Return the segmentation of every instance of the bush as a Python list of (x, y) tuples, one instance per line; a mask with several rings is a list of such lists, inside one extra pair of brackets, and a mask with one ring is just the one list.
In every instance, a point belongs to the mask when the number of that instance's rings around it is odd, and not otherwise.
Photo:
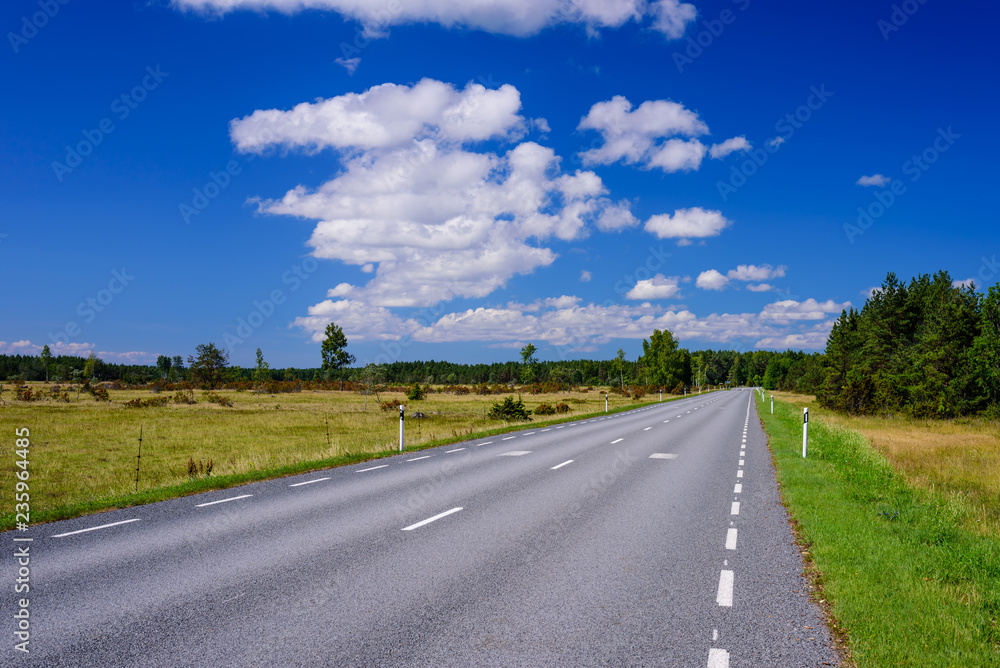
[(179, 389), (174, 393), (172, 400), (174, 403), (183, 404), (193, 404), (197, 403), (192, 390), (188, 389)]
[(531, 418), (520, 397), (515, 401), (512, 396), (508, 396), (503, 401), (494, 403), (488, 415), (489, 419), (508, 421), (531, 421)]
[(32, 391), (28, 386), (17, 390), (17, 399), (26, 402), (34, 401), (40, 398), (42, 394), (41, 389), (34, 393)]
[(419, 383), (414, 383), (413, 387), (408, 392), (407, 399), (411, 401), (423, 400), (426, 394), (425, 389), (421, 387)]
[(401, 403), (398, 399), (392, 399), (394, 400), (380, 402), (380, 409), (385, 412), (392, 411), (397, 411)]
[(135, 398), (122, 404), (126, 407), (134, 407), (139, 408), (163, 406), (167, 404), (171, 399), (168, 397), (159, 397), (148, 399)]
[(97, 402), (104, 401), (110, 401), (109, 393), (104, 387), (100, 386), (93, 386), (88, 389)]
[(214, 466), (212, 458), (205, 460), (200, 460), (196, 463), (191, 456), (189, 459), (187, 470), (190, 477), (195, 477), (201, 474), (206, 476), (210, 476)]
[(233, 402), (229, 398), (219, 395), (213, 392), (206, 392), (202, 395), (206, 400), (220, 405), (226, 407), (233, 407)]
[(551, 406), (547, 403), (541, 403), (533, 410), (534, 414), (539, 415), (552, 415), (556, 413), (556, 409)]
[(558, 403), (555, 407), (555, 412), (560, 414), (567, 413), (570, 411), (569, 405), (565, 403)]

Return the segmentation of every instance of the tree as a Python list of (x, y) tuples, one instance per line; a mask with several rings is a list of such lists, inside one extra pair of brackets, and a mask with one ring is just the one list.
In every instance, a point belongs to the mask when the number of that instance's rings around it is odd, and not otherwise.
[(46, 375), (46, 383), (49, 379), (49, 369), (51, 362), (53, 356), (52, 355), (48, 344), (44, 345), (40, 356), (44, 366)]
[(174, 375), (178, 378), (182, 378), (184, 369), (183, 364), (183, 360), (181, 356), (174, 356), (172, 359), (171, 370)]
[(356, 377), (363, 389), (365, 396), (365, 411), (367, 408), (367, 398), (369, 394), (374, 394), (377, 403), (380, 401), (380, 392), (385, 391), (385, 382), (386, 370), (384, 364), (368, 363)]
[(196, 356), (188, 356), (188, 362), (193, 380), (211, 389), (215, 388), (222, 379), (224, 371), (228, 365), (229, 357), (228, 352), (224, 349), (218, 349), (213, 342), (196, 346)]
[(170, 357), (163, 355), (159, 355), (157, 358), (156, 365), (160, 372), (163, 379), (168, 379), (170, 371), (172, 365), (172, 361)]
[(346, 351), (347, 339), (341, 328), (332, 322), (327, 325), (325, 332), (326, 337), (322, 344), (321, 350), (322, 360), (322, 369), (327, 377), (332, 371), (341, 369), (355, 362), (355, 357)]
[(256, 392), (259, 394), (265, 389), (270, 378), (269, 365), (264, 359), (261, 349), (257, 347), (256, 354), (256, 365), (253, 378)]
[(537, 349), (532, 343), (528, 343), (521, 349), (522, 367), (522, 383), (529, 384), (535, 380), (536, 376), (536, 369), (538, 361), (535, 355)]
[(982, 304), (979, 336), (975, 340), (970, 354), (979, 380), (980, 387), (986, 398), (994, 407), (995, 413), (1000, 402), (1000, 284), (990, 287)]
[(96, 356), (92, 350), (88, 356), (87, 360), (84, 367), (84, 377), (89, 380), (93, 379), (95, 375), (97, 363), (100, 361)]
[(624, 377), (623, 375), (626, 358), (624, 350), (620, 348), (617, 352), (617, 354), (613, 364), (615, 369), (619, 372), (621, 385), (621, 386), (624, 391)]
[(686, 386), (691, 383), (691, 359), (688, 351), (680, 348), (679, 343), (669, 330), (654, 330), (649, 341), (643, 339), (643, 357), (649, 369), (653, 384), (673, 389), (679, 382)]

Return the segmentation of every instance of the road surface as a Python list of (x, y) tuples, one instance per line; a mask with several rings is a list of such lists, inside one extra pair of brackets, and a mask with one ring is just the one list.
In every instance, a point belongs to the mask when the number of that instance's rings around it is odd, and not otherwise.
[[(731, 391), (691, 397), (610, 416), (506, 434), (358, 464), (0, 534), (4, 553), (4, 665), (75, 666), (663, 666), (821, 666), (837, 662), (819, 609), (810, 600), (750, 391)], [(30, 596), (30, 654), (15, 650), (18, 599)], [(15, 550), (30, 552), (30, 594), (13, 594), (17, 568)]]

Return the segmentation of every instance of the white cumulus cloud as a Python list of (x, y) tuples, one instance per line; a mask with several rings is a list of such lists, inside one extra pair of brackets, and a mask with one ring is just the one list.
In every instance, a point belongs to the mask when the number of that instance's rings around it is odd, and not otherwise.
[[(518, 143), (526, 120), (519, 115), (520, 93), (510, 85), (492, 91), (473, 83), (460, 90), (441, 82), (426, 79), (412, 86), (389, 84), (283, 110), (257, 111), (230, 124), (233, 142), (244, 151), (260, 152), (275, 146), (301, 151), (336, 150), (342, 155), (341, 171), (315, 189), (297, 185), (279, 198), (259, 201), (260, 212), (316, 221), (308, 243), (315, 257), (356, 265), (373, 277), (363, 285), (338, 284), (296, 324), (310, 332), (338, 316), (364, 335), (406, 333), (414, 328), (382, 308), (430, 306), (457, 297), (483, 297), (506, 284), (510, 278), (552, 264), (557, 255), (545, 245), (547, 241), (581, 239), (593, 230), (618, 230), (638, 224), (626, 201), (612, 202), (600, 177), (590, 171), (561, 172), (555, 151), (531, 141)], [(503, 153), (481, 149), (479, 139), (503, 139), (514, 144)]]
[(673, 238), (685, 240), (695, 238), (701, 238), (717, 236), (726, 228), (733, 224), (718, 211), (708, 210), (698, 207), (675, 210), (674, 215), (666, 214), (660, 214), (649, 217), (645, 225), (645, 230), (655, 235), (659, 238)]
[(728, 278), (746, 282), (757, 282), (769, 280), (778, 277), (784, 277), (787, 270), (787, 266), (781, 265), (774, 267), (769, 264), (761, 265), (738, 265), (736, 269), (730, 270), (727, 274)]
[(837, 303), (832, 300), (821, 302), (810, 298), (801, 302), (794, 300), (783, 300), (768, 305), (761, 311), (760, 316), (762, 320), (783, 323), (806, 320), (820, 320), (828, 318), (833, 314), (839, 315), (844, 310), (851, 307), (851, 302)]
[(632, 300), (647, 300), (670, 299), (678, 295), (680, 291), (679, 281), (679, 277), (666, 277), (661, 274), (657, 274), (652, 278), (638, 281), (634, 287), (626, 293), (625, 298)]
[(230, 136), (240, 151), (260, 151), (269, 146), (279, 146), (313, 151), (329, 147), (366, 149), (404, 147), (416, 140), (429, 139), (440, 141), (466, 142), (521, 135), (524, 129), (524, 119), (518, 114), (521, 104), (519, 91), (509, 84), (492, 91), (477, 83), (469, 83), (461, 92), (446, 82), (424, 79), (412, 86), (387, 83), (373, 87), (362, 93), (349, 93), (332, 98), (298, 105), (290, 110), (258, 110), (246, 117), (230, 122)]
[(737, 151), (748, 151), (752, 148), (751, 145), (744, 136), (739, 136), (727, 140), (721, 143), (712, 145), (709, 151), (710, 157), (714, 159), (720, 159)]
[(620, 161), (626, 164), (636, 164), (645, 169), (660, 168), (667, 172), (698, 169), (708, 149), (696, 138), (709, 133), (708, 126), (694, 113), (678, 103), (667, 100), (646, 101), (633, 111), (631, 102), (623, 96), (615, 96), (611, 100), (595, 103), (578, 125), (578, 130), (595, 130), (602, 136), (603, 145), (580, 153), (583, 164), (609, 164)]
[(889, 178), (881, 174), (876, 174), (869, 176), (861, 176), (856, 183), (856, 185), (865, 186), (872, 186), (883, 187), (890, 182)]
[(701, 289), (719, 291), (724, 289), (729, 284), (729, 278), (714, 269), (711, 269), (700, 273), (696, 280), (696, 286)]
[(412, 23), (435, 23), (447, 28), (464, 28), (517, 36), (533, 35), (549, 27), (562, 24), (583, 25), (589, 33), (604, 28), (617, 28), (631, 21), (651, 20), (653, 28), (671, 39), (679, 39), (697, 14), (693, 5), (675, 0), (656, 0), (650, 4), (645, 0), (403, 0), (391, 2), (384, 0), (172, 0), (178, 8), (220, 14), (236, 10), (275, 10), (288, 14), (308, 10), (327, 10), (360, 22), (369, 38), (386, 36), (388, 27)]

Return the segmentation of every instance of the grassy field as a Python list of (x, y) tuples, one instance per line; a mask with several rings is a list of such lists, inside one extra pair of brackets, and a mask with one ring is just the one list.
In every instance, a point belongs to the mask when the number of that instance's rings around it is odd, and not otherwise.
[[(126, 401), (174, 395), (170, 392), (155, 394), (147, 390), (110, 390), (110, 402), (98, 402), (85, 393), (66, 402), (45, 399), (32, 402), (12, 401), (9, 385), (0, 410), (0, 429), (7, 454), (0, 462), (0, 495), (8, 501), (0, 512), (0, 530), (15, 527), (13, 499), (16, 480), (15, 429), (30, 429), (29, 483), (32, 522), (54, 520), (110, 508), (127, 506), (255, 480), (370, 459), (398, 449), (398, 411), (382, 412), (374, 398), (350, 392), (310, 391), (272, 395), (227, 391), (216, 393), (234, 403), (230, 408), (207, 401), (203, 392), (194, 391), (194, 405), (172, 403), (156, 407), (134, 408), (123, 406)], [(406, 420), (406, 444), (408, 450), (507, 428), (504, 423), (486, 418), (488, 410), (503, 397), (430, 393), (425, 400), (410, 402), (402, 393), (381, 393), (383, 402), (396, 399), (407, 405), (407, 415), (420, 410), (427, 418)], [(594, 389), (587, 392), (576, 391), (522, 396), (529, 411), (542, 403), (566, 403), (571, 411), (561, 416), (534, 416), (535, 423), (605, 411), (604, 394)], [(650, 394), (640, 402), (610, 395), (611, 410), (659, 399)], [(142, 439), (138, 492), (135, 487), (140, 428)], [(213, 463), (210, 477), (203, 470), (209, 460)], [(189, 475), (190, 460), (201, 470)]]
[[(757, 404), (768, 434), (785, 502), (795, 522), (807, 561), (819, 587), (819, 596), (828, 606), (837, 630), (845, 635), (853, 661), (860, 667), (905, 666), (1000, 666), (1000, 535), (996, 530), (998, 441), (996, 425), (973, 422), (933, 423), (850, 418), (832, 415), (810, 404), (811, 398), (779, 395), (773, 417), (762, 400)], [(810, 405), (809, 459), (801, 458), (802, 404)]]
[(872, 446), (891, 463), (910, 485), (939, 495), (949, 503), (964, 508), (963, 527), (988, 535), (1000, 535), (1000, 424), (978, 419), (946, 420), (925, 420), (905, 418), (853, 417), (845, 416), (820, 408), (812, 396), (775, 392), (776, 399), (802, 407), (808, 405), (811, 417), (818, 417), (828, 424), (840, 426), (861, 433)]

